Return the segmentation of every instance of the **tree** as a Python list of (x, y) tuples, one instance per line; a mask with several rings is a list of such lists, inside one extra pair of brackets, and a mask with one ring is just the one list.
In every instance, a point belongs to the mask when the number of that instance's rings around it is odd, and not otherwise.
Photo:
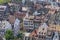
[(14, 38), (12, 30), (7, 30), (5, 36), (6, 40), (9, 40), (14, 39)]
[(7, 3), (11, 1), (12, 0), (0, 0), (0, 4)]
[(17, 37), (19, 40), (23, 40), (23, 31), (19, 31), (21, 32), (17, 35)]

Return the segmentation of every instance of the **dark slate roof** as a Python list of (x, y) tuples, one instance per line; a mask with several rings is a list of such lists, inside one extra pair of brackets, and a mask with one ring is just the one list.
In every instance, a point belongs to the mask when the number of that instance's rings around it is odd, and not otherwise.
[(60, 7), (60, 3), (58, 3), (59, 8)]
[(31, 12), (35, 12), (35, 11), (34, 7), (31, 7), (30, 10)]
[(38, 13), (43, 13), (43, 11), (46, 15), (48, 13), (49, 9), (45, 8), (42, 8), (38, 10)]
[(36, 3), (39, 4), (40, 4), (44, 6), (46, 5), (50, 5), (50, 3), (48, 2), (43, 1), (40, 1)]
[(29, 6), (29, 7), (34, 5), (34, 3), (32, 2), (26, 2), (26, 5)]

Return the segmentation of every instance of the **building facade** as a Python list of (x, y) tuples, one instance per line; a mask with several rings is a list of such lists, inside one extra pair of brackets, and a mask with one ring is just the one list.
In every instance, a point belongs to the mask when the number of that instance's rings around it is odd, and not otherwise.
[(24, 28), (28, 31), (32, 31), (34, 29), (34, 25), (32, 20), (23, 20), (23, 24)]

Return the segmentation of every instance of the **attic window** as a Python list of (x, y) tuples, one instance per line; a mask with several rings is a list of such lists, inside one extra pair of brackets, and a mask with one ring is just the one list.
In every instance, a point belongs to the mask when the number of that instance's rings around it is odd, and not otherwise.
[(42, 33), (43, 35), (43, 32)]
[(46, 34), (45, 32), (44, 34)]
[(57, 36), (56, 37), (57, 39)]
[(5, 26), (5, 23), (4, 24)]
[(41, 29), (44, 30), (44, 29), (45, 28)]
[(40, 32), (39, 33), (40, 35)]

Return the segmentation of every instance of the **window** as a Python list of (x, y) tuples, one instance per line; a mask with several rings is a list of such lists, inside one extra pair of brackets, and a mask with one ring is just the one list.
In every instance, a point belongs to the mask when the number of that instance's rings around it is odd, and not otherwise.
[(36, 38), (32, 38), (32, 40), (36, 40)]
[(38, 33), (41, 34), (41, 32)]
[(52, 2), (52, 0), (48, 0), (48, 2)]
[(25, 37), (25, 40), (30, 40), (30, 37)]
[(24, 25), (28, 25), (29, 22), (28, 21), (24, 21)]
[(43, 35), (43, 32), (42, 33)]
[(44, 29), (45, 28), (41, 29), (44, 30)]
[(25, 36), (25, 40), (28, 40), (27, 36), (26, 38)]
[(45, 32), (44, 35), (46, 34)]
[(29, 28), (33, 28), (33, 26), (29, 26)]
[(56, 37), (57, 39), (57, 36)]
[(4, 10), (4, 8), (0, 8), (0, 10)]
[(32, 21), (31, 23), (30, 21), (29, 25), (33, 25)]
[(52, 0), (54, 2), (57, 0)]
[(24, 25), (28, 25), (28, 23), (24, 23)]

